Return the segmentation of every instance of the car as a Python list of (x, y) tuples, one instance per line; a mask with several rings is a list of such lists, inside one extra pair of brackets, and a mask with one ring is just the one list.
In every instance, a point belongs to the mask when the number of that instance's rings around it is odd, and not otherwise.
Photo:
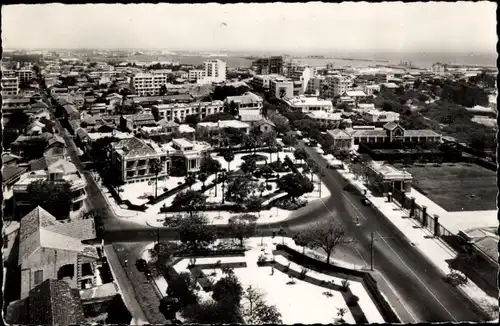
[(364, 197), (362, 198), (361, 199), (361, 203), (366, 206), (368, 206), (372, 203), (365, 197)]
[(145, 275), (147, 279), (151, 279), (152, 278), (152, 274), (150, 270), (148, 269), (147, 268), (144, 272)]

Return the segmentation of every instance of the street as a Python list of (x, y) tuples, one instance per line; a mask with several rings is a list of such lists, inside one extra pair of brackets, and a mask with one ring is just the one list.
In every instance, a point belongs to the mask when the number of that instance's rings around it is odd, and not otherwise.
[[(356, 239), (352, 244), (339, 245), (338, 251), (347, 252), (349, 256), (359, 264), (368, 265), (370, 261), (370, 233), (375, 231), (377, 238), (382, 238), (375, 242), (374, 254), (375, 258), (374, 267), (393, 287), (404, 302), (409, 314), (416, 321), (440, 322), (451, 321), (480, 321), (485, 319), (483, 313), (457, 289), (444, 282), (443, 277), (438, 269), (430, 264), (422, 253), (410, 244), (399, 231), (387, 219), (379, 217), (371, 208), (361, 204), (358, 196), (343, 190), (345, 182), (337, 172), (326, 168), (326, 161), (311, 148), (307, 147), (301, 142), (297, 147), (303, 147), (325, 172), (323, 179), (331, 194), (330, 198), (315, 203), (313, 208), (309, 206), (302, 210), (303, 214), (296, 214), (288, 220), (258, 227), (258, 234), (270, 236), (273, 229), (283, 228), (289, 236), (309, 223), (331, 217), (334, 209), (336, 213), (335, 217), (345, 229), (347, 236)], [(75, 145), (67, 131), (57, 122), (57, 127), (68, 145), (68, 151), (77, 168), (85, 175), (88, 183), (86, 204), (89, 209), (101, 209), (105, 214), (105, 243), (121, 242), (155, 241), (157, 237), (156, 229), (117, 218), (89, 172), (85, 172)], [(161, 239), (176, 239), (178, 235), (175, 229), (159, 228)], [(213, 226), (217, 230), (224, 231), (226, 226)], [(359, 218), (360, 225), (356, 225), (356, 218)]]

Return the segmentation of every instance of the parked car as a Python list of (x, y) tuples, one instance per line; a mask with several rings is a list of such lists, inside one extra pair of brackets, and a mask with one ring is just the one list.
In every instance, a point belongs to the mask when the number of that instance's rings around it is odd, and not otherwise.
[(152, 278), (152, 274), (150, 270), (148, 269), (147, 268), (144, 272), (145, 275), (148, 280)]
[(138, 271), (143, 272), (147, 270), (147, 264), (146, 260), (142, 259), (138, 259), (135, 264), (138, 270)]
[(368, 206), (372, 203), (365, 197), (364, 197), (362, 198), (361, 199), (361, 203), (366, 206)]

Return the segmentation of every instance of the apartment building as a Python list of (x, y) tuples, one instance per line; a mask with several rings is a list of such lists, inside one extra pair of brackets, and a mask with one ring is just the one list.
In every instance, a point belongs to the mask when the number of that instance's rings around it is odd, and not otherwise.
[(326, 79), (328, 82), (332, 97), (339, 96), (352, 89), (353, 81), (351, 77), (347, 76), (336, 75)]
[(271, 96), (278, 98), (293, 98), (294, 94), (294, 84), (291, 80), (280, 77), (272, 79), (271, 79), (269, 83), (269, 91)]
[(206, 71), (201, 69), (192, 69), (194, 70), (189, 70), (188, 74), (188, 78), (190, 81), (194, 81), (198, 82), (200, 80), (204, 79), (206, 76)]
[(256, 60), (252, 63), (252, 68), (256, 73), (260, 75), (277, 74), (283, 74), (283, 56), (272, 56), (267, 58), (260, 58)]
[(214, 59), (212, 60), (208, 60), (204, 62), (205, 68), (205, 74), (204, 78), (198, 81), (198, 83), (218, 83), (225, 82), (226, 78), (226, 73), (227, 67), (226, 62), (219, 59)]
[(4, 115), (8, 115), (13, 113), (16, 111), (20, 111), (25, 112), (30, 110), (31, 108), (30, 102), (30, 98), (26, 97), (7, 97), (2, 99), (2, 112)]
[(28, 69), (24, 69), (20, 70), (16, 70), (16, 75), (19, 79), (19, 82), (26, 82), (30, 81), (33, 77), (33, 71)]
[(167, 84), (167, 74), (163, 73), (139, 73), (134, 75), (131, 79), (130, 86), (133, 91), (136, 95), (143, 96), (151, 96), (160, 95), (160, 90), (162, 86)]
[(186, 116), (196, 114), (202, 119), (209, 115), (222, 112), (224, 111), (224, 101), (213, 101), (211, 102), (187, 103), (156, 104), (152, 106), (152, 113), (157, 116), (159, 120), (164, 119), (167, 121), (173, 121), (177, 118), (181, 122), (185, 121)]
[(207, 130), (209, 133), (214, 134), (218, 133), (223, 130), (228, 129), (236, 129), (240, 130), (246, 134), (250, 133), (250, 128), (251, 128), (250, 124), (236, 120), (223, 120), (216, 122), (201, 122), (196, 125), (197, 129), (203, 130)]
[(262, 90), (269, 90), (270, 85), (270, 81), (273, 79), (280, 78), (284, 78), (283, 76), (275, 74), (269, 74), (265, 75), (255, 75), (252, 80), (251, 84), (255, 89)]
[(7, 96), (18, 95), (19, 93), (19, 78), (17, 77), (10, 77), (2, 76), (1, 83), (2, 88), (1, 92), (2, 96)]
[(287, 109), (295, 111), (299, 111), (305, 113), (313, 112), (318, 111), (329, 112), (333, 112), (333, 105), (331, 101), (327, 100), (321, 100), (316, 97), (310, 97), (300, 96), (295, 98), (287, 99), (283, 100), (282, 103)]
[(368, 96), (372, 96), (374, 95), (374, 91), (376, 92), (380, 92), (380, 85), (365, 85), (363, 88), (363, 92)]
[(152, 172), (150, 162), (157, 159), (162, 163), (162, 170), (158, 176), (160, 180), (166, 177), (172, 163), (171, 158), (176, 157), (185, 158), (186, 171), (190, 172), (199, 170), (200, 165), (203, 155), (210, 151), (211, 147), (208, 143), (192, 141), (182, 138), (177, 138), (166, 144), (159, 145), (152, 141), (135, 138), (125, 139), (113, 144), (111, 156), (112, 160), (113, 172), (125, 183), (131, 183), (144, 181), (152, 179), (156, 177)]

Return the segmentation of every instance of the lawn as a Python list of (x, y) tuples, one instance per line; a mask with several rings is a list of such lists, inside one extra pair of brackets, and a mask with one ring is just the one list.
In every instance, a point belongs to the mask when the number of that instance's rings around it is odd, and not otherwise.
[(427, 164), (424, 166), (414, 166), (408, 167), (405, 169), (413, 175), (413, 184), (416, 189), (422, 192), (433, 201), (448, 211), (461, 211), (492, 210), (496, 209), (496, 198), (497, 192), (496, 173), (475, 164), (457, 163), (450, 164), (446, 163), (439, 166), (432, 164)]

